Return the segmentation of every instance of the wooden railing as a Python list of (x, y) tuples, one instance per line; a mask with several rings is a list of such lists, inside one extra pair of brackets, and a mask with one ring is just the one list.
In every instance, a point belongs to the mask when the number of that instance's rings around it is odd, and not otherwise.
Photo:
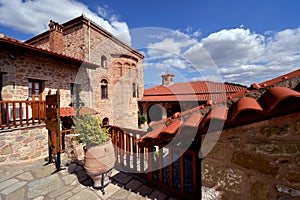
[(0, 128), (7, 128), (23, 126), (27, 125), (31, 125), (40, 124), (44, 122), (45, 118), (45, 101), (0, 101)]
[(110, 126), (110, 132), (112, 141), (115, 147), (116, 163), (116, 167), (123, 171), (127, 172), (136, 173), (146, 173), (148, 166), (147, 167), (148, 158), (148, 149), (143, 147), (138, 146), (137, 140), (147, 133), (147, 132), (133, 129), (121, 128), (114, 126)]
[(137, 173), (151, 183), (163, 187), (171, 192), (190, 199), (201, 199), (201, 161), (198, 157), (198, 152), (179, 148), (178, 147), (156, 146), (149, 148), (142, 147), (137, 141), (141, 137), (147, 132), (110, 126), (110, 130), (112, 141), (115, 146), (116, 162), (116, 167), (125, 172), (130, 172)]

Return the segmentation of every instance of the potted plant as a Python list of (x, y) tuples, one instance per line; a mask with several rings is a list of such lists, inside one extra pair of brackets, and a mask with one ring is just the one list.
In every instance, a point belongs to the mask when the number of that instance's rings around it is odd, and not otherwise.
[(139, 124), (141, 128), (144, 128), (145, 124), (146, 120), (147, 122), (147, 117), (143, 115), (139, 115), (138, 118)]
[(115, 159), (114, 148), (110, 138), (109, 132), (109, 128), (102, 126), (101, 121), (97, 116), (88, 114), (89, 115), (84, 115), (73, 117), (74, 124), (80, 140), (85, 145), (84, 148), (85, 152), (84, 159), (84, 167), (89, 175), (94, 181), (94, 187), (99, 188), (103, 188), (109, 181), (108, 173), (113, 167), (115, 163)]

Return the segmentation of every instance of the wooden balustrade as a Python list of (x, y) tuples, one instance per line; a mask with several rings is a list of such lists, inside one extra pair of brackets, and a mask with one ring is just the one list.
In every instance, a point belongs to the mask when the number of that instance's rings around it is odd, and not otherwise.
[(110, 126), (110, 132), (113, 144), (114, 144), (115, 148), (116, 162), (116, 166), (121, 170), (134, 173), (142, 173), (146, 172), (147, 168), (147, 163), (148, 159), (147, 148), (141, 147), (138, 145), (137, 140), (147, 133), (145, 131), (137, 130), (133, 129), (121, 128), (113, 126)]
[(116, 167), (125, 172), (129, 172), (138, 173), (149, 182), (162, 187), (170, 191), (190, 199), (201, 198), (201, 161), (198, 157), (198, 152), (169, 146), (156, 146), (149, 148), (144, 148), (137, 143), (137, 140), (147, 133), (143, 131), (135, 130), (110, 126), (110, 132), (113, 144), (115, 145), (116, 163)]
[(41, 124), (45, 119), (45, 101), (0, 101), (0, 128), (8, 128), (29, 125)]

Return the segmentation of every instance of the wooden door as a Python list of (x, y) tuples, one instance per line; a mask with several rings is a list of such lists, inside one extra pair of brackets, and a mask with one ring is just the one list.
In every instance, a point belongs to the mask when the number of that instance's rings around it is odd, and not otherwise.
[(43, 85), (43, 81), (39, 80), (29, 80), (28, 85), (29, 98), (28, 99), (32, 101), (32, 115), (34, 119), (45, 119), (45, 106), (42, 102), (41, 104), (42, 99)]

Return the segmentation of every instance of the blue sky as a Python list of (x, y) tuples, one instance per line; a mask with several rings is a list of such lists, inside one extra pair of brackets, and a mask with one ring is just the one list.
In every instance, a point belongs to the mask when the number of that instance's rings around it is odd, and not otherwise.
[(189, 81), (204, 80), (233, 82), (247, 85), (260, 82), (300, 68), (300, 1), (294, 0), (229, 0), (225, 1), (219, 0), (157, 1), (159, 0), (145, 1), (131, 0), (127, 1), (111, 0), (98, 1), (78, 0), (0, 0), (0, 32), (21, 40), (25, 40), (46, 30), (50, 19), (63, 23), (84, 13), (88, 17), (140, 51), (145, 54), (145, 73), (144, 78), (146, 87), (161, 84), (161, 74), (167, 71), (175, 74), (175, 81)]

